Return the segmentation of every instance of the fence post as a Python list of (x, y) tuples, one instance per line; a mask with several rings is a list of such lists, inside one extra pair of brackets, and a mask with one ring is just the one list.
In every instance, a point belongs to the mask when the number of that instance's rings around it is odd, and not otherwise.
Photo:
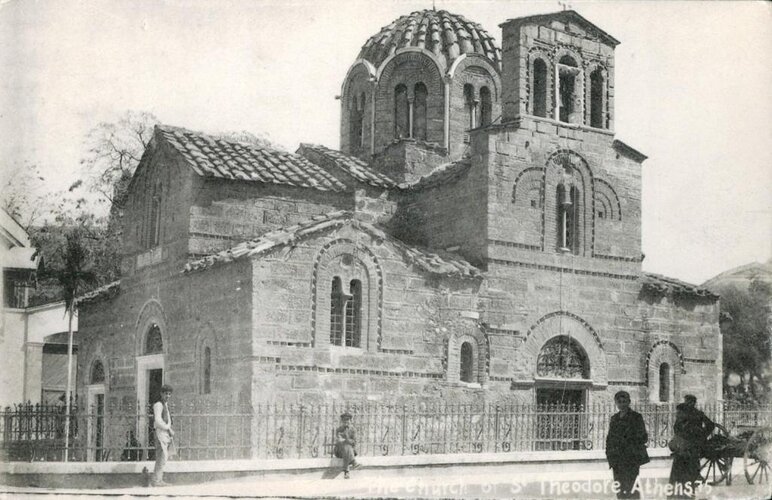
[(301, 403), (299, 407), (298, 429), (297, 438), (297, 448), (298, 458), (302, 458), (303, 439), (304, 425), (304, 405)]
[(405, 455), (406, 436), (407, 432), (407, 425), (406, 421), (407, 415), (407, 405), (403, 404), (402, 407), (402, 420), (401, 425), (402, 423), (401, 440), (401, 455)]

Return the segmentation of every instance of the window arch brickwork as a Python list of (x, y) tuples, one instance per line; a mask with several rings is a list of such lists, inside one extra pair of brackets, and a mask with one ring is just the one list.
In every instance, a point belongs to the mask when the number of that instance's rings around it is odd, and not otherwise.
[[(585, 73), (585, 124), (596, 128), (609, 129), (609, 99), (608, 95), (609, 83), (608, 69), (599, 61), (590, 61), (587, 65)], [(600, 83), (600, 88), (596, 88), (596, 83)]]
[(331, 292), (334, 278), (338, 277), (342, 283), (349, 283), (353, 280), (358, 280), (361, 284), (361, 306), (360, 349), (376, 352), (381, 350), (383, 275), (380, 265), (375, 255), (366, 247), (346, 238), (340, 238), (327, 243), (318, 253), (312, 276), (312, 345), (330, 345), (331, 317)]
[[(351, 69), (344, 86), (342, 90), (341, 103), (342, 108), (340, 137), (341, 145), (341, 151), (355, 155), (369, 153), (371, 134), (372, 108), (372, 94), (373, 84), (367, 67), (363, 64), (359, 64)], [(362, 146), (357, 144), (357, 140), (361, 141)], [(361, 135), (357, 135), (361, 126)]]
[(679, 348), (672, 341), (666, 340), (659, 340), (653, 344), (646, 357), (644, 370), (645, 376), (645, 382), (649, 392), (649, 400), (652, 402), (661, 402), (660, 395), (660, 374), (661, 366), (665, 363), (669, 366), (671, 386), (669, 392), (671, 402), (680, 398), (681, 377), (685, 372), (684, 362), (682, 354)]
[(529, 245), (539, 248), (543, 247), (544, 232), (545, 180), (545, 169), (540, 167), (529, 167), (520, 172), (515, 179), (512, 190), (512, 216), (516, 220), (517, 228), (516, 233), (511, 236), (517, 243)]
[(144, 304), (141, 310), (135, 325), (135, 337), (136, 341), (135, 348), (136, 355), (142, 356), (148, 354), (146, 350), (148, 334), (155, 325), (160, 333), (161, 341), (163, 347), (161, 353), (165, 353), (169, 352), (170, 344), (170, 337), (167, 332), (167, 323), (165, 313), (159, 301), (152, 299)]
[(376, 152), (394, 141), (396, 127), (394, 114), (395, 108), (395, 90), (398, 85), (404, 85), (408, 93), (407, 98), (412, 101), (415, 97), (414, 92), (416, 84), (423, 83), (426, 87), (427, 94), (426, 103), (426, 141), (443, 145), (444, 133), (443, 117), (444, 113), (444, 86), (440, 72), (436, 63), (426, 54), (416, 51), (407, 51), (397, 54), (394, 58), (387, 62), (380, 72), (376, 94), (376, 135), (375, 146)]
[(619, 199), (611, 184), (604, 180), (600, 179), (595, 179), (594, 190), (596, 201), (596, 216), (598, 216), (599, 200), (607, 212), (605, 219), (608, 220), (621, 220), (622, 218), (621, 207)]
[[(532, 115), (552, 118), (554, 113), (554, 81), (554, 61), (551, 55), (546, 51), (540, 48), (532, 48), (528, 53), (527, 79), (528, 89), (527, 87), (526, 108), (528, 113)], [(539, 83), (540, 72), (537, 72), (535, 67), (537, 59), (541, 61), (545, 64), (544, 73), (544, 81)], [(541, 109), (541, 104), (536, 101), (543, 97), (544, 110)], [(537, 111), (543, 111), (543, 114), (537, 114)]]
[[(490, 352), (487, 336), (478, 328), (472, 328), (464, 332), (451, 334), (448, 338), (445, 363), (447, 382), (452, 383), (467, 383), (483, 385), (488, 381)], [(465, 354), (469, 355), (468, 359)]]
[(576, 206), (574, 206), (576, 247), (574, 252), (579, 255), (592, 255), (595, 235), (594, 198), (592, 190), (594, 183), (593, 173), (585, 159), (574, 151), (562, 149), (552, 153), (547, 162), (547, 171), (545, 175), (545, 184), (544, 249), (552, 248), (557, 250), (559, 246), (559, 211), (557, 194), (559, 184), (568, 185), (576, 188)]
[(606, 386), (608, 381), (607, 374), (607, 364), (604, 347), (598, 334), (589, 323), (577, 315), (567, 311), (555, 311), (540, 318), (527, 330), (525, 340), (516, 353), (514, 362), (515, 374), (515, 379), (531, 379), (536, 375), (538, 357), (544, 345), (554, 337), (566, 336), (576, 341), (586, 355), (589, 366), (589, 378), (593, 381), (593, 385)]

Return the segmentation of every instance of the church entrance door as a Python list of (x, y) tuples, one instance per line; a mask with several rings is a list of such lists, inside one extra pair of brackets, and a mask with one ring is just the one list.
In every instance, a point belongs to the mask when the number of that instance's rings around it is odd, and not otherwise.
[(164, 382), (164, 357), (162, 353), (137, 357), (137, 414), (138, 418), (137, 427), (139, 441), (147, 451), (145, 455), (147, 460), (154, 460), (154, 430), (151, 405), (159, 399), (161, 386)]

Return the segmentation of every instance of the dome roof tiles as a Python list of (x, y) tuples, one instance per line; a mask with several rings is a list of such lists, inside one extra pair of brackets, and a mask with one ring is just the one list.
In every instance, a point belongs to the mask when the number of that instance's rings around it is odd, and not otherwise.
[(440, 64), (447, 68), (462, 54), (478, 54), (488, 58), (498, 69), (501, 57), (500, 51), (494, 39), (478, 24), (470, 21), (460, 15), (453, 14), (443, 10), (421, 10), (401, 17), (384, 27), (379, 32), (368, 39), (362, 48), (358, 58), (367, 60), (377, 68), (390, 56), (399, 50), (410, 47), (424, 49), (433, 54), (440, 60)]

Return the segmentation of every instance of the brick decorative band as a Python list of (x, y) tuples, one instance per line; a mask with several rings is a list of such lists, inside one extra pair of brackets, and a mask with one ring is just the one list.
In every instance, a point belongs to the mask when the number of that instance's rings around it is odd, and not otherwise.
[(705, 359), (687, 358), (683, 358), (684, 363), (685, 362), (693, 363), (706, 364), (713, 364), (717, 361), (710, 359)]
[(517, 330), (504, 329), (485, 326), (484, 330), (486, 334), (500, 335), (523, 336), (521, 332)]
[(636, 280), (640, 277), (636, 275), (630, 275), (618, 274), (562, 267), (549, 265), (535, 264), (516, 261), (489, 258), (486, 262), (512, 267), (522, 267), (531, 269), (546, 270), (558, 272), (562, 272), (574, 274), (610, 278), (626, 280), (632, 281)]
[(541, 251), (541, 246), (537, 245), (532, 245), (513, 242), (508, 242), (499, 240), (495, 240), (491, 239), (489, 243), (497, 246), (510, 247), (523, 249), (537, 251)]
[(305, 348), (312, 347), (312, 344), (309, 342), (293, 342), (287, 341), (271, 340), (267, 340), (267, 344), (271, 345), (282, 346), (294, 347)]
[(619, 261), (626, 262), (640, 262), (643, 260), (639, 257), (629, 257), (609, 255), (599, 254), (594, 254), (593, 257), (603, 259)]
[(609, 381), (608, 384), (610, 386), (614, 385), (615, 386), (640, 386), (642, 387), (648, 385), (644, 382), (636, 381)]
[(381, 348), (380, 352), (388, 354), (400, 354), (413, 355), (414, 351), (413, 350), (405, 349), (395, 349)]
[(323, 367), (312, 365), (275, 365), (277, 371), (298, 371), (327, 373), (361, 375), (389, 376), (405, 378), (415, 378), (444, 379), (444, 373), (425, 373), (409, 371), (401, 372), (396, 372), (385, 370), (376, 370), (357, 368), (343, 368)]

